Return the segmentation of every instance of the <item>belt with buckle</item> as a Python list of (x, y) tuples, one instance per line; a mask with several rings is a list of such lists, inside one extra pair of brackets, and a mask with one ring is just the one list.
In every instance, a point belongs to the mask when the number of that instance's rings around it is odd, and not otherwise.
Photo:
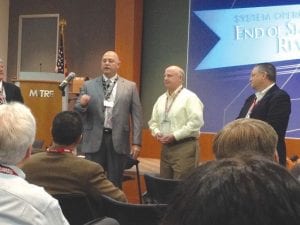
[(197, 138), (195, 137), (188, 137), (183, 139), (176, 141), (178, 140), (176, 140), (171, 143), (166, 145), (171, 145), (169, 146), (180, 144), (191, 141), (197, 140)]
[(110, 128), (105, 128), (104, 127), (103, 132), (107, 134), (111, 134), (112, 133), (112, 129)]

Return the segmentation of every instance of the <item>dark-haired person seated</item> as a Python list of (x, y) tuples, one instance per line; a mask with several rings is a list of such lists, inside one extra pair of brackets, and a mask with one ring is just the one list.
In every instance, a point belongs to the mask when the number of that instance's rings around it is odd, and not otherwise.
[(278, 157), (276, 149), (277, 143), (278, 138), (276, 133), (272, 126), (262, 120), (242, 118), (233, 121), (224, 126), (216, 135), (213, 141), (213, 151), (216, 159), (235, 157), (242, 154), (253, 155), (260, 155), (268, 159), (278, 162)]
[(299, 225), (300, 217), (300, 184), (285, 168), (276, 163), (261, 156), (254, 156), (252, 157), (239, 157), (210, 161), (201, 165), (190, 174), (179, 187), (173, 201), (170, 204), (161, 225)]
[(68, 111), (57, 113), (53, 121), (51, 130), (53, 141), (53, 145), (45, 152), (33, 154), (30, 159), (26, 161), (22, 167), (26, 174), (26, 178), (28, 181), (43, 187), (51, 194), (76, 193), (82, 193), (97, 201), (103, 193), (119, 201), (127, 202), (125, 194), (111, 182), (106, 178), (104, 171), (101, 165), (97, 163), (78, 157), (74, 154), (78, 143), (80, 142), (82, 136), (83, 126), (80, 115), (76, 112)]

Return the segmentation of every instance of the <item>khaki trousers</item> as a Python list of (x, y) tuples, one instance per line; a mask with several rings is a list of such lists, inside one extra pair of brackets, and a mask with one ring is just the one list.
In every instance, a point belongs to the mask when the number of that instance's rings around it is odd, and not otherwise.
[(199, 146), (198, 139), (194, 140), (190, 140), (182, 143), (174, 144), (163, 145), (161, 150), (160, 171), (160, 176), (164, 178), (173, 179), (181, 179), (186, 176), (189, 172), (198, 166), (199, 152)]

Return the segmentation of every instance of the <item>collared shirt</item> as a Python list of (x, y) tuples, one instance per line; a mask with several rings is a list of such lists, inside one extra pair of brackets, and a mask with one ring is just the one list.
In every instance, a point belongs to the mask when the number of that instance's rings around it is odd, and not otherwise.
[(7, 165), (2, 165), (12, 169), (17, 175), (8, 174), (0, 173), (0, 224), (21, 225), (29, 225), (33, 224), (46, 225), (67, 225), (69, 224), (63, 215), (60, 207), (57, 200), (52, 197), (41, 187), (31, 184), (29, 184), (25, 179), (24, 181), (25, 175), (22, 170), (15, 166)]
[[(115, 100), (117, 87), (117, 82), (118, 76), (117, 74), (110, 78), (107, 78), (104, 74), (103, 76), (105, 83), (109, 80), (111, 81), (111, 85), (114, 85), (112, 91), (111, 89), (111, 93), (109, 93), (107, 98), (105, 97), (104, 103), (105, 109), (104, 117), (105, 117), (104, 123), (104, 127), (107, 128), (112, 128), (112, 112)], [(106, 93), (104, 94), (106, 95)]]
[[(176, 91), (171, 95), (167, 92), (159, 97), (154, 105), (151, 118), (148, 124), (153, 136), (157, 134), (162, 132), (161, 129), (162, 129), (161, 125), (166, 118), (170, 121), (170, 129), (176, 140), (180, 140), (187, 137), (199, 137), (200, 128), (204, 125), (203, 114), (203, 104), (196, 94), (187, 89), (181, 86), (176, 89)], [(172, 104), (166, 115), (166, 103)], [(173, 97), (173, 103), (168, 103), (170, 102)], [(171, 98), (168, 101), (168, 97)]]
[(257, 92), (255, 93), (256, 97), (256, 103), (262, 99), (267, 92), (269, 90), (276, 84), (274, 83), (268, 86), (268, 87), (263, 90), (259, 92)]

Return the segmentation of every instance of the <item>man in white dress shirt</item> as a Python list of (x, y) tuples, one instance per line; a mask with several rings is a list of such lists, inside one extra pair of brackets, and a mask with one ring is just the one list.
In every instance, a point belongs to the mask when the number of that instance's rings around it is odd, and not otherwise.
[(162, 145), (160, 168), (160, 176), (164, 178), (175, 179), (179, 179), (183, 177), (198, 165), (199, 153), (199, 144), (198, 140), (200, 129), (204, 124), (203, 117), (203, 104), (196, 94), (183, 87), (183, 84), (185, 75), (183, 69), (174, 65), (166, 68), (164, 75), (164, 85), (167, 90), (164, 94), (159, 97), (154, 106), (151, 118), (148, 123), (153, 135)]
[(22, 104), (14, 102), (6, 104), (0, 105), (0, 224), (21, 225), (29, 225), (33, 224), (44, 225), (69, 225), (63, 214), (57, 200), (52, 197), (41, 187), (29, 183), (24, 179), (25, 175), (19, 167), (30, 155), (35, 136), (36, 128), (36, 122), (29, 108)]

